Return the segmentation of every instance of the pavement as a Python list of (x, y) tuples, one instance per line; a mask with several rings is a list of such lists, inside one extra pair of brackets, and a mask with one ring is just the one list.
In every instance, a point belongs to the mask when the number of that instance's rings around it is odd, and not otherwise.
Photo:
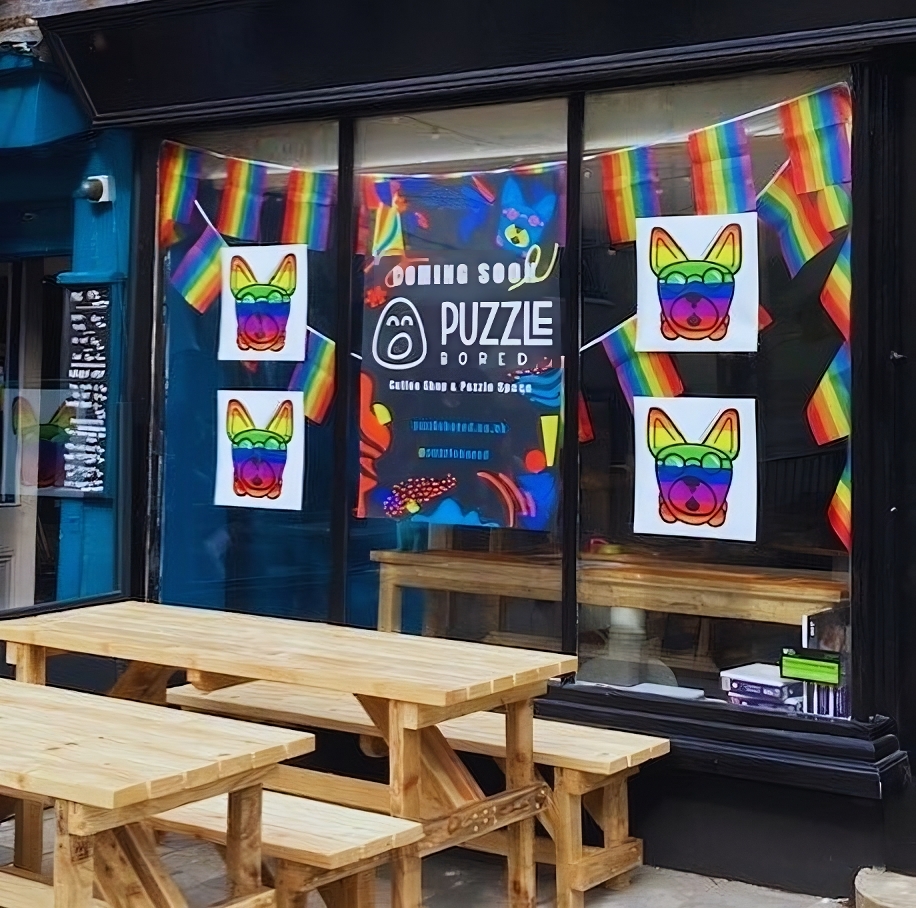
[[(840, 908), (846, 904), (834, 900), (781, 892), (741, 883), (659, 868), (644, 867), (633, 873), (630, 887), (618, 892), (598, 888), (586, 894), (586, 908)], [(505, 861), (500, 859), (453, 849), (427, 858), (424, 865), (424, 908), (505, 908)], [(189, 908), (205, 908), (228, 898), (222, 859), (212, 845), (169, 833), (160, 844), (163, 861), (187, 899)], [(553, 873), (542, 866), (539, 870), (539, 906), (546, 908), (555, 904)], [(0, 864), (12, 862), (13, 831), (11, 822), (0, 824)], [(49, 810), (45, 817), (45, 873), (50, 873), (54, 828), (53, 816)], [(390, 908), (389, 888), (384, 867), (378, 876), (376, 908)], [(306, 908), (324, 908), (324, 902), (313, 893)]]

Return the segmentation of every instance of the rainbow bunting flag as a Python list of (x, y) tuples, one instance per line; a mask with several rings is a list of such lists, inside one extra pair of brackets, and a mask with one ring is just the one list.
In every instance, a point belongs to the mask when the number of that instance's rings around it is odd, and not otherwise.
[(850, 338), (851, 269), (851, 235), (848, 235), (841, 248), (837, 259), (826, 280), (821, 292), (820, 299), (822, 305), (847, 342)]
[(829, 245), (833, 238), (816, 207), (808, 197), (799, 195), (794, 189), (791, 164), (787, 162), (758, 196), (757, 205), (758, 214), (763, 221), (777, 232), (785, 261), (793, 278), (803, 265)]
[(828, 519), (832, 528), (847, 550), (851, 550), (852, 527), (851, 522), (851, 459), (848, 452), (846, 463), (833, 497), (828, 507)]
[(192, 218), (203, 159), (202, 152), (175, 143), (165, 142), (160, 153), (159, 164), (159, 241), (162, 246), (170, 245), (179, 239), (177, 225), (188, 225)]
[(609, 236), (612, 245), (636, 241), (635, 218), (659, 215), (658, 179), (653, 149), (647, 146), (617, 151), (601, 156), (603, 191)]
[(851, 145), (852, 103), (847, 86), (836, 86), (789, 101), (780, 107), (780, 117), (784, 138), (792, 165), (792, 174), (795, 191), (804, 193), (822, 190), (832, 185), (851, 182)]
[(171, 283), (190, 305), (199, 312), (204, 313), (220, 295), (221, 287), (221, 249), (227, 245), (219, 233), (208, 224), (195, 244), (189, 249), (180, 263), (171, 275)]
[(806, 412), (809, 426), (818, 445), (824, 445), (849, 436), (851, 420), (851, 374), (850, 351), (848, 342), (844, 342), (826, 370), (806, 407)]
[(688, 150), (691, 162), (692, 181), (696, 214), (722, 214), (755, 211), (756, 198), (749, 145), (743, 123), (736, 120), (693, 132), (688, 135)]
[(267, 185), (268, 168), (264, 165), (242, 159), (230, 158), (227, 162), (227, 174), (215, 226), (221, 234), (247, 241), (257, 241), (259, 237), (260, 213), (264, 195)]
[(841, 185), (832, 185), (815, 193), (813, 197), (822, 221), (829, 231), (834, 231), (849, 225), (851, 217), (851, 198), (849, 188)]
[(286, 201), (280, 239), (280, 243), (291, 244), (304, 243), (310, 248), (320, 251), (327, 250), (332, 207), (336, 197), (336, 175), (331, 173), (294, 170), (289, 175), (286, 193)]
[(334, 396), (335, 386), (335, 343), (329, 339), (309, 330), (306, 361), (297, 365), (291, 378), (288, 391), (303, 391), (304, 415), (311, 421), (319, 424), (324, 421)]
[(621, 389), (631, 409), (634, 396), (673, 397), (681, 395), (684, 389), (671, 356), (665, 353), (636, 352), (636, 317), (632, 316), (602, 338), (601, 343), (617, 374)]

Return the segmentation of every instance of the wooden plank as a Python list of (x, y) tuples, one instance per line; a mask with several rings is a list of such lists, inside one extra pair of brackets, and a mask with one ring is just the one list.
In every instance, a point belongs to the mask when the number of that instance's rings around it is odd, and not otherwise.
[(257, 892), (261, 887), (261, 847), (262, 789), (259, 784), (231, 792), (228, 796), (228, 815), (226, 849), (226, 865), (231, 895), (236, 898)]
[(174, 668), (135, 661), (131, 662), (106, 694), (113, 698), (164, 705), (166, 700), (167, 683), (175, 672)]
[(303, 768), (282, 765), (275, 768), (264, 780), (265, 789), (382, 814), (390, 814), (390, 799), (389, 786), (381, 783), (347, 777)]
[[(534, 857), (535, 823), (532, 817), (513, 824), (508, 830), (509, 852), (508, 858), (509, 896), (510, 908), (536, 908), (536, 868)], [(508, 789), (521, 789), (534, 782), (533, 743), (533, 702), (529, 701), (508, 704), (506, 715), (506, 780)]]
[(192, 789), (260, 767), (266, 768), (314, 749), (314, 737), (303, 732), (252, 725), (218, 717), (190, 714), (151, 705), (0, 679), (0, 721), (6, 746), (0, 754), (0, 787), (5, 794), (20, 792), (24, 795), (61, 799), (104, 810), (127, 807)]
[(93, 893), (94, 876), (93, 859), (93, 841), (91, 837), (75, 835), (69, 830), (67, 804), (62, 802), (56, 805), (56, 838), (53, 862), (53, 880), (54, 908), (92, 908), (94, 902)]
[[(2, 870), (0, 874), (0, 903), (6, 908), (56, 908), (54, 890), (51, 884), (37, 880), (24, 877)], [(88, 904), (93, 908), (116, 908), (102, 900), (94, 899)]]
[(575, 671), (577, 660), (570, 656), (458, 641), (419, 637), (286, 619), (135, 602), (119, 602), (5, 621), (0, 625), (0, 637), (8, 641), (160, 664), (171, 664), (184, 669), (301, 684), (433, 706), (448, 706)]
[(564, 769), (556, 769), (553, 793), (553, 802), (556, 815), (556, 834), (554, 839), (556, 848), (556, 868), (557, 908), (584, 908), (584, 893), (575, 887), (575, 871), (583, 857), (582, 826), (582, 797), (576, 786), (570, 784), (571, 778), (577, 773)]

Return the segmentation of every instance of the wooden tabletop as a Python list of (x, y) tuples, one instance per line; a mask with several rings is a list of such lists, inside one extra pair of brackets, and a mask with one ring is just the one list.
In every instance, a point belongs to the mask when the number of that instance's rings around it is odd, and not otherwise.
[(268, 766), (314, 750), (314, 735), (93, 695), (0, 679), (0, 786), (11, 791), (71, 801), (103, 809), (113, 809), (145, 802)]
[(0, 639), (11, 642), (262, 680), (286, 682), (432, 706), (453, 706), (576, 671), (576, 657), (475, 643), (418, 637), (294, 620), (128, 601), (0, 622)]

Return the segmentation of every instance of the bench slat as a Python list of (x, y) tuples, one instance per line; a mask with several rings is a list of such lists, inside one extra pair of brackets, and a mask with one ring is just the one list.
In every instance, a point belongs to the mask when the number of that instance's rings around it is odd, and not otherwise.
[[(418, 842), (423, 836), (423, 827), (415, 822), (265, 790), (263, 795), (262, 846), (265, 855), (328, 870), (332, 870)], [(187, 834), (219, 844), (225, 843), (228, 799), (225, 795), (183, 806), (156, 816), (151, 821), (157, 828)]]
[[(349, 694), (274, 682), (254, 681), (205, 694), (190, 685), (169, 689), (167, 702), (195, 711), (212, 713), (261, 723), (342, 731), (346, 733), (379, 736), (378, 731), (356, 699)], [(536, 718), (534, 725), (534, 758), (537, 763), (585, 772), (610, 775), (667, 754), (671, 746), (666, 739)], [(443, 722), (439, 727), (454, 749), (501, 758), (505, 756), (505, 718), (500, 713), (476, 713)]]

